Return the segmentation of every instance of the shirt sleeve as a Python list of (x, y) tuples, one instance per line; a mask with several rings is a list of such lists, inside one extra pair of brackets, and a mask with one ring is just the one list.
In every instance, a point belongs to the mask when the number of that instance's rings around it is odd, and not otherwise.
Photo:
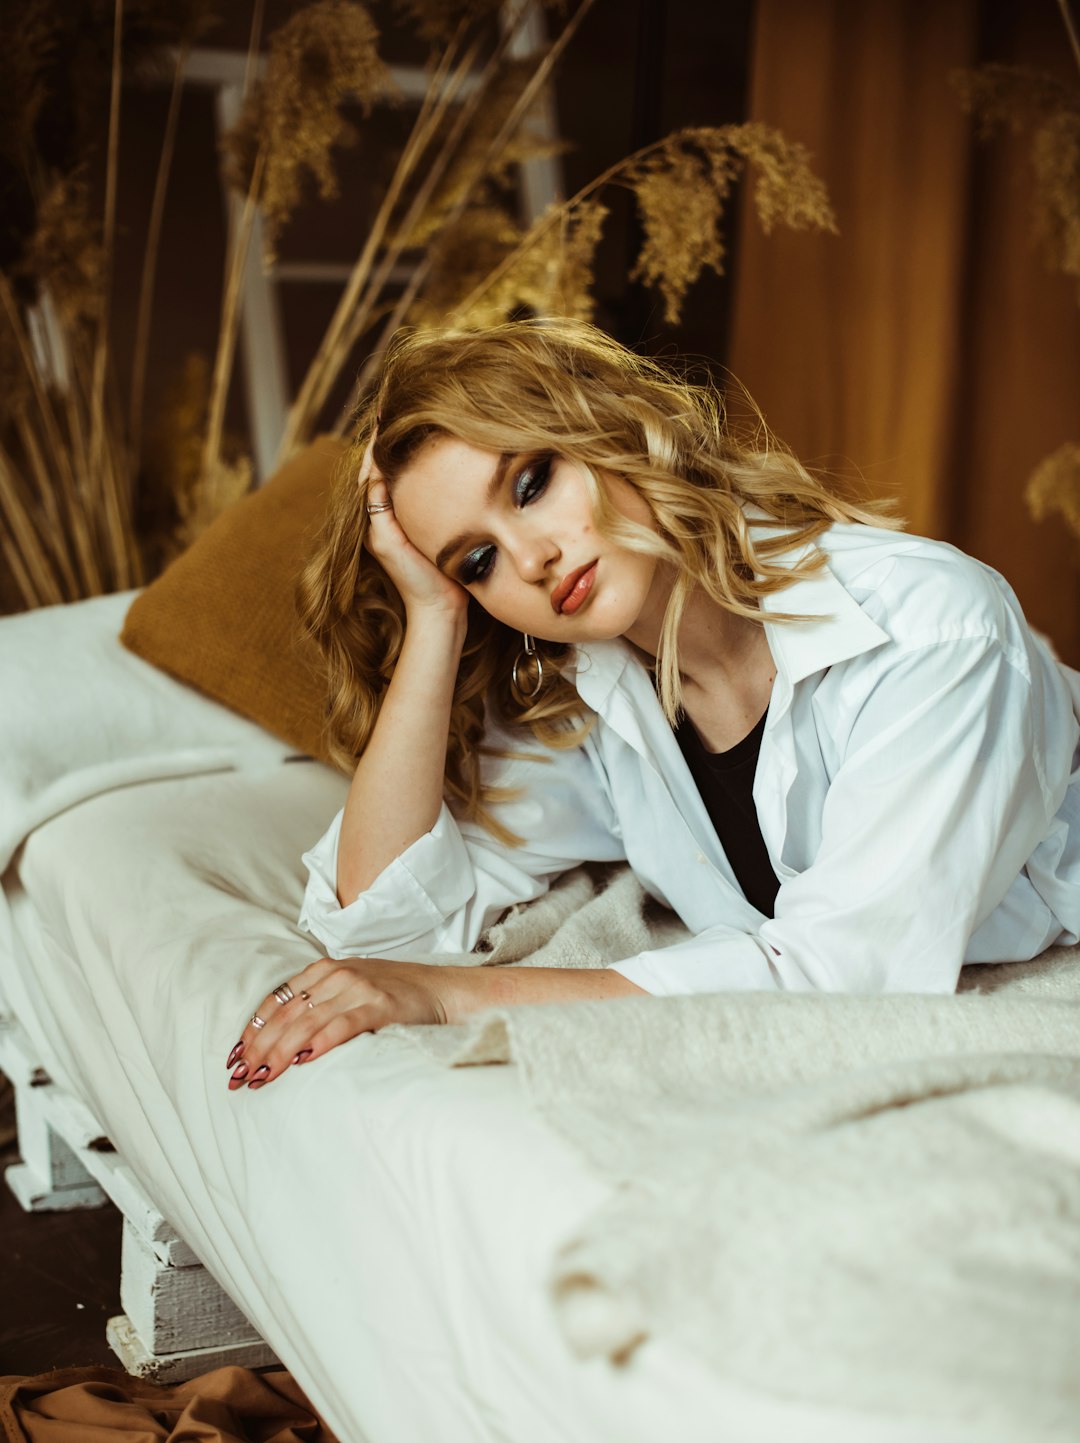
[[(625, 853), (591, 739), (578, 748), (539, 750), (529, 737), (529, 755), (485, 759), (485, 781), (493, 787), (510, 789), (515, 795), (491, 807), (499, 822), (523, 840), (520, 846), (505, 845), (483, 826), (456, 818), (444, 802), (434, 827), (393, 860), (362, 894), (342, 907), (336, 895), (337, 854), (343, 813), (339, 812), (324, 836), (303, 858), (309, 874), (299, 922), (334, 957), (369, 955), (407, 960), (429, 954), (467, 953), (509, 906), (543, 896), (554, 877), (584, 861), (621, 861)], [(494, 731), (488, 737), (492, 745), (521, 752), (522, 737)]]
[(615, 969), (649, 992), (664, 994), (737, 990), (953, 992), (970, 938), (1003, 898), (1045, 833), (1062, 799), (1046, 780), (1041, 750), (1044, 676), (1028, 668), (1026, 656), (993, 637), (971, 636), (902, 648), (892, 645), (857, 668), (845, 711), (846, 738), (838, 738), (841, 758), (824, 799), (820, 846), (810, 867), (782, 881), (773, 919), (764, 920), (757, 932), (715, 927), (676, 947), (645, 953), (615, 965)]

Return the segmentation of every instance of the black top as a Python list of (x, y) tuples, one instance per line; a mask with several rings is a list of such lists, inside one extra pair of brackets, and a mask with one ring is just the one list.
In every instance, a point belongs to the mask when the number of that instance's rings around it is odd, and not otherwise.
[(674, 733), (703, 800), (719, 840), (746, 898), (766, 916), (772, 917), (779, 882), (770, 862), (754, 806), (752, 790), (767, 712), (748, 735), (728, 751), (713, 753), (706, 749), (691, 721), (684, 715)]

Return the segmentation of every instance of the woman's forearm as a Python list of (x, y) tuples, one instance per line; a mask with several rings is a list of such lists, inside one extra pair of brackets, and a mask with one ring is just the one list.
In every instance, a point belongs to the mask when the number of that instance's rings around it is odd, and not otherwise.
[(432, 969), (439, 974), (433, 983), (439, 993), (444, 1022), (459, 1022), (474, 1013), (488, 1008), (615, 998), (647, 995), (645, 990), (618, 973), (606, 968), (497, 967), (448, 965)]
[(465, 617), (437, 613), (410, 621), (400, 655), (371, 736), (355, 771), (344, 812), (337, 860), (337, 893), (342, 906), (356, 899), (392, 861), (434, 826), (441, 808), (451, 705), (465, 634)]

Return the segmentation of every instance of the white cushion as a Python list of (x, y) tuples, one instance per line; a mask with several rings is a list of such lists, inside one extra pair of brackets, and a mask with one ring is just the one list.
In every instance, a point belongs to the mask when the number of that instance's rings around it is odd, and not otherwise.
[(42, 822), (86, 798), (120, 786), (160, 778), (231, 769), (264, 768), (277, 765), (297, 752), (262, 728), (144, 662), (122, 646), (117, 637), (135, 592), (126, 592), (0, 618), (0, 870), (5, 868), (22, 840)]

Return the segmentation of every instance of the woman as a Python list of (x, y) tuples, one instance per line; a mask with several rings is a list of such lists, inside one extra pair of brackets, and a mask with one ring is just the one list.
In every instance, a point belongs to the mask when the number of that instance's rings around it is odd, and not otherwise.
[[(320, 551), (304, 579), (302, 610), (330, 665), (332, 731), (354, 774), (345, 808), (312, 852), (301, 922), (331, 954), (263, 999), (229, 1058), (230, 1087), (259, 1086), (360, 1033), (390, 1024), (452, 1022), (488, 1005), (730, 990), (952, 991), (963, 962), (1023, 960), (1080, 934), (1080, 676), (1055, 663), (1000, 576), (948, 546), (897, 533), (880, 509), (840, 500), (761, 435), (744, 445), (727, 428), (716, 396), (678, 381), (583, 324), (536, 320), (471, 334), (402, 334), (392, 348), (360, 429), (359, 468), (337, 488)], [(694, 936), (600, 970), (458, 967), (416, 959), (470, 950), (509, 905), (541, 896), (554, 876), (584, 861), (624, 861)]]

